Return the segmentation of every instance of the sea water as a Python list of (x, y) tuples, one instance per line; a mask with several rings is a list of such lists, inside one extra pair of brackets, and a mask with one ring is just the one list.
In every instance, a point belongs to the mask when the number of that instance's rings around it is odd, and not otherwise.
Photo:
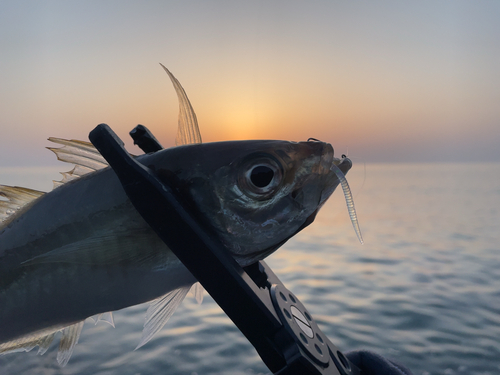
[[(268, 258), (267, 262), (288, 288), (301, 299), (326, 335), (343, 351), (367, 349), (397, 360), (409, 367), (415, 375), (444, 374), (500, 374), (500, 164), (378, 164), (356, 165), (347, 176), (353, 191), (365, 245), (360, 245), (351, 226), (341, 190), (336, 191), (311, 225)], [(253, 348), (207, 294), (201, 306), (189, 296), (160, 333), (144, 347), (133, 351), (140, 340), (147, 305), (134, 306), (115, 313), (116, 328), (100, 322), (96, 327), (88, 320), (68, 365), (62, 369), (56, 362), (57, 342), (41, 357), (35, 351), (0, 356), (0, 374), (124, 374), (200, 374), (270, 374)], [(53, 169), (5, 169), (0, 169), (0, 183), (50, 190), (50, 179), (57, 178)]]

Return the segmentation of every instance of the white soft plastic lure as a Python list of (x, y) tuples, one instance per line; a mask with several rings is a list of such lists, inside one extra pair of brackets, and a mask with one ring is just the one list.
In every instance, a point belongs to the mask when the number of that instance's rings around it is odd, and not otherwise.
[(342, 171), (334, 164), (332, 164), (331, 170), (335, 173), (341, 184), (344, 194), (349, 214), (354, 230), (361, 244), (364, 243), (359, 225), (352, 195), (349, 185)]

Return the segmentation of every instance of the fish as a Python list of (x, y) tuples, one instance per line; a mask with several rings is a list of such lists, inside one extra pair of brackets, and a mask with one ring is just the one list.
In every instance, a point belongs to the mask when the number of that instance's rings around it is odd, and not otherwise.
[[(114, 172), (92, 144), (83, 141), (48, 138), (60, 147), (50, 148), (61, 161), (75, 164), (71, 171), (62, 173), (63, 177), (49, 193), (24, 188), (0, 185), (0, 350), (0, 354), (31, 350), (38, 346), (38, 354), (44, 354), (57, 335), (61, 332), (57, 361), (62, 367), (68, 363), (87, 317), (114, 325), (112, 312), (143, 303), (150, 302), (139, 347), (145, 345), (164, 325), (191, 290), (201, 304), (203, 288), (133, 207)], [(348, 158), (336, 158), (331, 144), (312, 139), (302, 142), (271, 140), (255, 140), (202, 143), (196, 116), (184, 89), (170, 71), (162, 65), (172, 81), (179, 100), (179, 124), (175, 147), (137, 156), (136, 160), (154, 171), (157, 177), (176, 191), (186, 209), (193, 214), (207, 231), (218, 238), (240, 266), (247, 266), (268, 256), (314, 220), (315, 216), (339, 184), (350, 194), (345, 175), (353, 165)], [(347, 193), (348, 208), (351, 213), (354, 206)]]

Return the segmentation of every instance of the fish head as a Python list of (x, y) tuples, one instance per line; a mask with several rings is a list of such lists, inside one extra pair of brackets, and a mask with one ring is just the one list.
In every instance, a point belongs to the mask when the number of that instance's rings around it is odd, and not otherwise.
[(220, 239), (240, 265), (245, 266), (264, 258), (313, 221), (317, 213), (340, 182), (331, 167), (335, 164), (344, 174), (353, 166), (348, 158), (336, 159), (331, 144), (317, 141), (298, 142), (257, 140), (208, 143), (175, 147), (163, 157), (153, 164), (158, 176), (178, 191), (186, 206), (215, 235)]

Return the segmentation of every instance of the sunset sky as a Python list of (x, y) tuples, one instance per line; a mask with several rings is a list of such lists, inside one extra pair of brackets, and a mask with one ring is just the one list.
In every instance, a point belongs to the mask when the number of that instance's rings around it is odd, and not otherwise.
[(177, 124), (178, 104), (174, 89), (159, 62), (168, 67), (185, 88), (197, 115), (204, 142), (238, 139), (279, 139), (299, 141), (312, 137), (332, 143), (336, 151), (365, 162), (385, 162), (500, 161), (500, 1), (328, 1), (0, 1), (0, 166), (41, 166), (56, 164), (54, 155), (45, 149), (48, 136), (86, 140), (89, 132), (99, 123), (106, 122), (127, 142), (131, 153), (141, 153), (128, 142), (128, 132), (139, 123), (148, 126), (165, 147), (173, 145)]

